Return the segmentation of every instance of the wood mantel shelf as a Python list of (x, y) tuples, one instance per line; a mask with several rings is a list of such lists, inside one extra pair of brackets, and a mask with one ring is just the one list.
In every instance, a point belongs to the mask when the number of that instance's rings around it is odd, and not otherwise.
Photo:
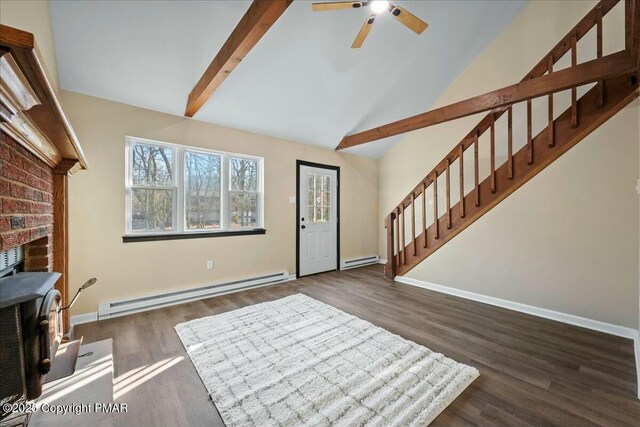
[(6, 26), (0, 24), (0, 128), (40, 158), (54, 169), (64, 168), (71, 173), (79, 169), (86, 169), (88, 165), (77, 137), (50, 83), (32, 33)]
[[(0, 24), (0, 131), (28, 150), (50, 167), (52, 172), (53, 222), (52, 239), (53, 271), (61, 273), (61, 277), (56, 284), (56, 289), (60, 292), (63, 306), (69, 305), (68, 242), (68, 184), (69, 176), (79, 169), (87, 169), (87, 162), (77, 137), (52, 87), (32, 33), (6, 26)], [(69, 311), (64, 311), (63, 316), (64, 333), (69, 331)]]

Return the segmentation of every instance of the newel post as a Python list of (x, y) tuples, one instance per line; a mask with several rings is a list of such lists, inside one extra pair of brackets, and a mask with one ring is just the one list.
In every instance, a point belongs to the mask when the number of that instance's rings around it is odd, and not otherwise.
[(384, 272), (386, 279), (393, 280), (395, 276), (395, 271), (394, 248), (394, 231), (393, 222), (396, 218), (396, 214), (392, 211), (387, 217), (385, 221), (386, 232), (387, 240), (387, 261), (385, 265)]

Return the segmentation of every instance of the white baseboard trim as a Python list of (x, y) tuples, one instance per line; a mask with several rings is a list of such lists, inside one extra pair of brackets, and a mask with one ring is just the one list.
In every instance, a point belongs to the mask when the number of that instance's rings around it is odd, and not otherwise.
[(439, 292), (508, 309), (548, 319), (618, 336), (631, 339), (636, 341), (636, 350), (638, 347), (638, 330), (591, 319), (524, 304), (502, 299), (444, 286), (402, 276), (396, 276), (394, 280), (398, 282)]
[[(291, 281), (297, 280), (296, 275), (294, 274), (288, 274), (285, 280), (283, 281), (271, 283), (257, 284), (252, 286), (235, 289), (229, 289), (214, 295), (204, 296), (174, 303), (170, 303), (165, 305), (166, 306), (190, 302), (200, 299), (225, 295), (251, 289), (279, 284)], [(72, 327), (81, 324), (100, 320), (97, 312), (98, 311), (71, 316), (70, 322)], [(140, 307), (142, 308), (122, 314), (123, 315), (132, 314), (153, 309), (153, 308)], [(114, 315), (109, 317), (118, 317)]]
[(98, 316), (97, 312), (89, 312), (91, 313), (87, 313), (75, 315), (71, 316), (70, 321), (71, 325), (77, 325), (96, 321), (98, 320)]
[(380, 258), (379, 260), (379, 264), (383, 264), (383, 265), (387, 263), (387, 259), (384, 259)]

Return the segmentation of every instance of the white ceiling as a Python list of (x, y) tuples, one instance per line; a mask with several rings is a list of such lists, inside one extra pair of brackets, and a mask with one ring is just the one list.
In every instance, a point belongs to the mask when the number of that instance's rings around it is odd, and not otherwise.
[[(364, 130), (425, 111), (477, 54), (493, 40), (524, 6), (525, 0), (419, 1), (394, 1), (429, 23), (428, 29), (419, 37), (386, 14), (377, 20), (362, 49), (351, 49), (350, 45), (368, 14), (367, 8), (313, 13), (309, 1), (296, 0), (196, 115), (195, 119), (326, 148), (334, 148), (344, 135)], [(176, 115), (183, 115), (189, 93), (249, 6), (250, 1), (182, 1), (166, 2), (144, 1), (56, 1), (50, 3), (60, 84), (62, 89), (86, 94)], [(380, 157), (399, 137), (395, 137), (347, 150), (361, 155)]]

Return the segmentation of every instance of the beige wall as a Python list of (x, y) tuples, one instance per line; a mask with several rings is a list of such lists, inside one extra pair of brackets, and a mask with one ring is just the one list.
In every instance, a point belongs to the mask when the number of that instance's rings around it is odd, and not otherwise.
[[(639, 174), (638, 155), (638, 104), (637, 100), (613, 118), (548, 168), (409, 273), (407, 277), (633, 328), (638, 326), (639, 205), (634, 188)], [(519, 81), (593, 6), (595, 2), (538, 1), (529, 3), (507, 28), (450, 86), (433, 107), (457, 101)], [(379, 222), (462, 138), (479, 121), (480, 115), (409, 133), (380, 160)], [(612, 30), (624, 28), (622, 2), (605, 19), (605, 55), (621, 45), (623, 38), (612, 35)], [(592, 33), (579, 46), (579, 62), (595, 55)], [(545, 101), (535, 107), (534, 128), (542, 129), (546, 112)], [(386, 259), (384, 231), (379, 227), (379, 255)], [(524, 145), (522, 119), (519, 132), (514, 130), (518, 145)], [(483, 174), (487, 174), (487, 153), (483, 152)]]
[[(79, 172), (70, 179), (70, 287), (73, 292), (88, 278), (96, 276), (100, 281), (82, 296), (72, 314), (97, 311), (97, 303), (284, 270), (295, 273), (295, 204), (289, 204), (289, 197), (295, 195), (295, 177), (296, 159), (341, 166), (341, 259), (377, 254), (377, 160), (344, 154), (156, 112), (74, 93), (62, 92), (65, 109), (77, 133), (90, 164), (90, 170)], [(258, 235), (151, 242), (121, 243), (125, 228), (125, 139), (127, 135), (232, 152), (261, 156), (265, 158), (265, 221), (266, 235)], [(205, 270), (208, 259), (214, 260), (214, 270)]]
[(9, 26), (33, 33), (35, 37), (37, 45), (41, 54), (52, 85), (55, 91), (58, 92), (58, 83), (56, 59), (49, 7), (49, 2), (46, 0), (2, 0), (0, 3), (0, 23)]

